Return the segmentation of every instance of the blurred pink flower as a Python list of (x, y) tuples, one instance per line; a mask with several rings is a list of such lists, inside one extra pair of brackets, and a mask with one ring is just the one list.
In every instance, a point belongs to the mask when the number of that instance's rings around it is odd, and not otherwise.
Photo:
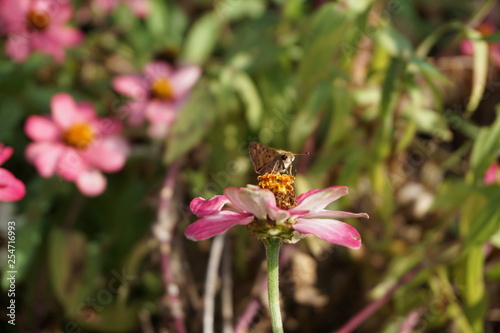
[[(21, 199), (25, 196), (26, 192), (25, 185), (10, 172), (4, 168), (0, 168), (0, 201), (17, 201)], [(4, 164), (11, 156), (13, 153), (12, 147), (8, 147), (0, 143), (0, 165)]]
[[(496, 66), (500, 68), (500, 43), (491, 43), (487, 46), (489, 46), (489, 56), (492, 61)], [(486, 22), (479, 25), (477, 29), (484, 38), (496, 32), (498, 30), (491, 24)], [(474, 53), (473, 44), (470, 40), (466, 39), (461, 42), (460, 47), (462, 53), (466, 55), (471, 55)]]
[(133, 99), (123, 106), (123, 110), (128, 117), (130, 125), (141, 125), (146, 118), (150, 124), (149, 132), (151, 136), (160, 138), (166, 135), (170, 126), (175, 119), (178, 112), (185, 100), (188, 93), (201, 75), (201, 69), (197, 66), (184, 66), (174, 70), (168, 63), (160, 61), (155, 61), (145, 66), (144, 75), (128, 75), (116, 77), (113, 81), (113, 88), (118, 92)]
[(297, 206), (287, 210), (277, 208), (275, 197), (271, 191), (254, 186), (250, 185), (244, 188), (227, 187), (224, 191), (224, 195), (219, 195), (207, 200), (200, 198), (193, 199), (190, 205), (191, 211), (201, 219), (189, 225), (185, 231), (185, 235), (189, 240), (197, 241), (209, 238), (224, 232), (235, 225), (247, 225), (256, 220), (270, 221), (278, 226), (288, 226), (300, 234), (312, 234), (328, 242), (356, 249), (361, 246), (361, 237), (355, 228), (345, 223), (335, 220), (337, 218), (368, 218), (368, 214), (326, 210), (324, 209), (327, 205), (348, 193), (348, 188), (343, 186), (330, 187), (320, 190), (312, 190), (301, 195), (297, 199)]
[(484, 175), (483, 180), (486, 185), (497, 183), (500, 181), (500, 176), (499, 163), (495, 161), (489, 167)]
[(102, 10), (107, 12), (111, 12), (117, 7), (120, 2), (122, 2), (128, 6), (132, 11), (136, 15), (141, 18), (145, 17), (149, 14), (150, 10), (150, 0), (94, 0), (95, 4)]
[(121, 169), (125, 163), (129, 148), (128, 144), (124, 138), (118, 134), (122, 129), (121, 123), (117, 119), (103, 118), (97, 118), (94, 108), (90, 103), (76, 103), (71, 96), (65, 93), (59, 93), (52, 98), (51, 104), (52, 114), (46, 117), (34, 115), (29, 117), (25, 124), (25, 131), (28, 136), (35, 141), (27, 146), (25, 153), (28, 160), (34, 164), (40, 174), (44, 177), (50, 177), (57, 174), (66, 180), (74, 182), (82, 193), (88, 196), (100, 195), (106, 187), (106, 179), (101, 172), (115, 172)]
[(0, 33), (8, 35), (6, 50), (7, 55), (16, 61), (21, 62), (25, 60), (32, 51), (38, 51), (52, 56), (56, 61), (61, 62), (64, 58), (64, 48), (74, 46), (80, 43), (83, 39), (83, 34), (76, 29), (65, 25), (72, 15), (72, 9), (71, 2), (66, 0), (0, 0)]

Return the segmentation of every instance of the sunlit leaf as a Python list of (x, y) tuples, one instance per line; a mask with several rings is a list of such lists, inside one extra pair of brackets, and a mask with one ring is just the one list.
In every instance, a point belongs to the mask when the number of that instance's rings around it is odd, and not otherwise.
[(496, 119), (491, 127), (483, 128), (480, 131), (474, 143), (471, 155), (471, 165), (476, 178), (481, 178), (484, 173), (489, 166), (495, 159), (500, 149), (500, 108), (497, 108)]
[(213, 50), (220, 32), (221, 22), (219, 18), (213, 13), (209, 13), (200, 18), (189, 31), (181, 57), (185, 61), (194, 64), (200, 64), (204, 63)]
[(473, 39), (481, 36), (478, 31), (471, 29), (466, 30), (468, 37), (470, 37), (474, 52), (473, 59), (473, 78), (472, 89), (466, 109), (469, 114), (475, 110), (479, 104), (483, 96), (485, 90), (488, 71), (488, 45), (485, 41), (478, 39)]

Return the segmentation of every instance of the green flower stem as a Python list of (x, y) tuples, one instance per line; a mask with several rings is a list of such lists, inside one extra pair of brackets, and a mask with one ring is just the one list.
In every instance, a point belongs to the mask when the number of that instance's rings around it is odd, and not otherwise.
[(283, 328), (281, 314), (279, 294), (279, 253), (282, 243), (281, 239), (275, 238), (265, 238), (263, 241), (266, 249), (268, 280), (268, 297), (270, 313), (270, 317), (272, 325), (272, 329), (273, 333), (283, 333)]

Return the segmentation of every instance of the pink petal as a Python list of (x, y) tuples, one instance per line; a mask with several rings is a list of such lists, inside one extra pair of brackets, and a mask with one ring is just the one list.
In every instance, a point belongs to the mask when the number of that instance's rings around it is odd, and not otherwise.
[(130, 101), (126, 103), (118, 109), (118, 118), (122, 120), (128, 119), (128, 123), (133, 126), (137, 126), (141, 125), (144, 121), (145, 117), (145, 112), (147, 104), (147, 101), (142, 100), (140, 101)]
[(173, 70), (169, 64), (163, 61), (153, 61), (145, 66), (144, 70), (144, 74), (147, 81), (151, 82), (158, 78), (169, 78), (172, 74)]
[(21, 199), (25, 196), (26, 192), (25, 185), (10, 172), (6, 169), (0, 168), (0, 201), (6, 201), (10, 202), (13, 201), (17, 201)]
[(31, 36), (30, 40), (31, 48), (40, 52), (51, 56), (58, 62), (63, 62), (65, 54), (62, 46), (58, 41), (54, 39), (49, 35), (48, 31), (41, 31)]
[(297, 204), (299, 204), (306, 198), (311, 195), (320, 191), (320, 189), (314, 189), (307, 192), (300, 194), (297, 198)]
[(170, 80), (174, 89), (175, 94), (176, 98), (180, 98), (188, 92), (194, 85), (198, 80), (201, 74), (201, 68), (198, 66), (185, 66), (178, 69), (172, 76)]
[(306, 218), (334, 218), (332, 219), (341, 218), (369, 218), (368, 214), (364, 213), (355, 213), (340, 211), (324, 210), (322, 211), (310, 213), (311, 214), (307, 213), (301, 216), (301, 217)]
[(21, 62), (25, 61), (28, 57), (30, 53), (30, 44), (27, 38), (21, 36), (11, 35), (7, 40), (5, 47), (5, 51), (8, 56), (17, 62)]
[(147, 132), (150, 137), (161, 140), (161, 139), (165, 138), (168, 133), (170, 126), (169, 124), (156, 122), (157, 123), (151, 123), (151, 124), (148, 128)]
[(102, 193), (105, 189), (107, 185), (107, 181), (103, 174), (97, 170), (88, 170), (80, 174), (76, 180), (76, 184), (79, 189), (84, 195), (91, 196), (96, 196)]
[(118, 2), (118, 0), (96, 0), (94, 1), (99, 8), (104, 11), (111, 11), (117, 6)]
[(117, 119), (113, 118), (98, 118), (93, 121), (92, 124), (96, 132), (95, 135), (99, 138), (105, 137), (111, 135), (119, 133), (123, 130), (123, 125), (121, 121)]
[(230, 201), (223, 195), (217, 195), (207, 200), (200, 197), (193, 199), (190, 204), (190, 208), (193, 213), (199, 217), (204, 217), (212, 215), (219, 213), (224, 205)]
[(54, 144), (55, 143), (43, 142), (34, 142), (29, 144), (28, 144), (25, 150), (25, 156), (28, 161), (32, 163), (33, 163), (36, 158), (41, 154), (42, 154), (47, 150), (51, 148)]
[(80, 31), (72, 27), (64, 26), (61, 25), (57, 26), (53, 25), (46, 31), (46, 35), (54, 44), (59, 46), (59, 48), (75, 46), (83, 42), (84, 38), (84, 34)]
[(348, 193), (348, 188), (344, 186), (335, 186), (319, 190), (312, 190), (301, 195), (297, 199), (298, 205), (295, 207), (289, 210), (290, 214), (296, 214), (300, 211), (304, 211), (317, 212), (323, 210), (327, 205)]
[(268, 211), (268, 215), (271, 220), (276, 222), (279, 223), (283, 222), (289, 219), (290, 215), (289, 211), (287, 210), (285, 210), (275, 207), (270, 206)]
[(51, 177), (55, 173), (56, 169), (57, 163), (60, 157), (64, 150), (64, 145), (59, 143), (38, 142), (40, 143), (32, 143), (27, 146), (25, 153), (26, 157), (29, 161), (33, 162), (37, 170), (42, 177)]
[(146, 117), (152, 124), (157, 122), (165, 124), (171, 124), (174, 120), (177, 114), (177, 109), (173, 103), (168, 102), (164, 101), (152, 100), (147, 104), (145, 112)]
[(38, 10), (44, 10), (50, 15), (51, 19), (50, 25), (60, 25), (66, 22), (71, 19), (72, 13), (72, 7), (71, 2), (66, 0), (61, 1), (38, 0), (39, 6)]
[(62, 129), (66, 129), (70, 127), (76, 123), (87, 123), (92, 121), (95, 117), (95, 110), (91, 107), (87, 106), (90, 104), (77, 105), (73, 98), (69, 94), (63, 93), (58, 93), (52, 98), (51, 102), (51, 106), (53, 118), (56, 124), (60, 126)]
[(474, 50), (473, 46), (472, 41), (468, 40), (469, 39), (464, 39), (460, 44), (460, 49), (462, 54), (467, 55), (472, 55), (474, 54)]
[(267, 218), (269, 207), (276, 207), (276, 203), (274, 195), (270, 191), (265, 189), (245, 188), (228, 187), (224, 191), (225, 195), (234, 206), (243, 212), (253, 214), (258, 219), (263, 220)]
[(36, 141), (56, 141), (60, 139), (60, 132), (58, 128), (50, 118), (34, 115), (28, 118), (25, 124), (24, 129), (27, 136)]
[(4, 164), (12, 155), (14, 151), (12, 147), (6, 146), (4, 146), (1, 142), (0, 145), (0, 165)]
[(79, 101), (81, 102), (76, 102), (76, 106), (77, 110), (82, 122), (86, 122), (91, 123), (97, 121), (96, 111), (93, 104), (91, 102), (83, 101)]
[(112, 136), (108, 136), (97, 141), (85, 151), (80, 154), (89, 166), (90, 165), (100, 170), (107, 172), (115, 172), (121, 169), (125, 163), (129, 151), (129, 147), (127, 141), (123, 137), (114, 135)]
[[(490, 165), (483, 177), (483, 180), (486, 185), (489, 185), (497, 182), (499, 176), (498, 173), (499, 166), (497, 162), (494, 162), (494, 163)], [(1, 165), (1, 161), (0, 163)]]
[(224, 232), (230, 228), (237, 225), (246, 225), (254, 220), (254, 216), (246, 214), (244, 214), (228, 211), (221, 211), (219, 214), (205, 217), (189, 225), (188, 226), (185, 231), (185, 236), (192, 241), (197, 241), (209, 238), (215, 236)]
[(112, 85), (114, 90), (115, 90), (119, 93), (132, 98), (139, 99), (143, 99), (147, 98), (149, 90), (149, 86), (142, 76), (136, 75), (126, 75), (124, 76), (119, 76), (113, 79)]
[(293, 229), (303, 234), (312, 234), (328, 242), (344, 246), (355, 249), (361, 248), (361, 237), (356, 229), (348, 224), (339, 221), (326, 219), (305, 219), (299, 218), (293, 226)]
[(146, 17), (149, 13), (150, 11), (150, 7), (149, 0), (126, 0), (126, 1), (131, 8), (134, 13), (139, 17), (142, 18)]
[(56, 169), (57, 174), (61, 176), (64, 179), (70, 181), (74, 181), (84, 172), (88, 169), (88, 163), (84, 160), (79, 152), (75, 148), (65, 146), (57, 162)]
[(0, 3), (0, 20), (2, 23), (2, 30), (0, 30), (1, 33), (7, 33), (11, 32), (18, 31), (24, 26), (24, 20), (19, 18), (24, 18), (28, 12), (29, 2), (28, 0), (2, 0)]

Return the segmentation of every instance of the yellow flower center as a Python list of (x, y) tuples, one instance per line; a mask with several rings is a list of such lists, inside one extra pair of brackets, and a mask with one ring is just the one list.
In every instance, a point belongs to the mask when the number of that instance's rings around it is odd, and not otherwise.
[(165, 78), (158, 78), (152, 83), (151, 88), (151, 89), (153, 96), (159, 99), (166, 100), (172, 100), (174, 96), (172, 86), (169, 80)]
[[(269, 190), (274, 194), (277, 207), (281, 209), (287, 210), (297, 205), (295, 193), (293, 184), (295, 177), (291, 175), (275, 174), (267, 173), (258, 177), (259, 182), (258, 184), (261, 188)], [(296, 232), (293, 229), (291, 221), (273, 221), (268, 218), (267, 220), (256, 220), (247, 225), (247, 229), (251, 231), (257, 238), (279, 238), (288, 243), (294, 243), (299, 239)]]
[(267, 173), (258, 177), (259, 182), (258, 185), (261, 188), (270, 190), (274, 195), (276, 199), (276, 203), (278, 208), (282, 209), (287, 210), (296, 206), (297, 204), (294, 186), (293, 186), (295, 177), (291, 175), (281, 174), (271, 174)]
[(31, 10), (30, 10), (27, 15), (28, 24), (30, 28), (37, 30), (44, 30), (50, 23), (50, 16), (46, 13), (41, 11)]
[(86, 123), (77, 123), (63, 133), (63, 137), (64, 141), (67, 145), (72, 146), (76, 148), (81, 150), (85, 149), (90, 145), (94, 138), (94, 132), (90, 125)]

